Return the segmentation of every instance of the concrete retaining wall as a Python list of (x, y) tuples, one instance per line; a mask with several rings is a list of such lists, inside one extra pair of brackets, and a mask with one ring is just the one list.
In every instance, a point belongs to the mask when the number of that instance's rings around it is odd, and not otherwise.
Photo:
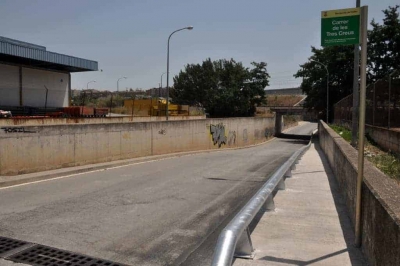
[(27, 126), (9, 127), (0, 130), (0, 175), (14, 175), (80, 165), (104, 162), (137, 157), (178, 152), (248, 146), (266, 141), (274, 132), (274, 118), (232, 118), (228, 119), (210, 119), (179, 121), (159, 122), (112, 123)]
[(384, 128), (366, 125), (366, 133), (382, 148), (387, 151), (391, 151), (396, 153), (400, 153), (400, 131), (397, 131)]
[[(383, 149), (387, 151), (391, 151), (396, 153), (400, 153), (400, 131), (393, 130), (381, 127), (372, 126), (370, 125), (366, 125), (366, 134), (367, 134)], [(335, 123), (342, 125), (348, 128), (351, 128), (351, 121), (345, 120), (335, 120)]]
[[(396, 182), (385, 175), (372, 165), (369, 161), (365, 160), (364, 181), (362, 188), (362, 249), (368, 260), (371, 265), (387, 266), (400, 265), (400, 187)], [(357, 151), (323, 122), (319, 122), (319, 136), (321, 146), (328, 159), (330, 165), (338, 182), (351, 216), (351, 219), (354, 226), (355, 220), (356, 189), (357, 169)]]
[[(122, 116), (120, 117), (92, 118), (49, 118), (51, 117), (43, 118), (28, 118), (30, 117), (22, 118), (0, 119), (0, 127), (13, 126), (19, 126), (48, 125), (76, 124), (93, 124), (116, 123), (143, 122), (158, 121), (166, 121), (165, 115), (164, 117), (156, 116), (145, 116), (141, 117), (135, 116)], [(170, 116), (169, 119), (173, 121), (180, 120), (194, 120), (203, 119), (207, 118), (203, 115), (198, 116)]]

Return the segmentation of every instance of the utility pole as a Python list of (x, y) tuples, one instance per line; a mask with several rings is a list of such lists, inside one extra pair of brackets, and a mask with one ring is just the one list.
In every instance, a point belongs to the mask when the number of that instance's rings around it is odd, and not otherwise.
[[(358, 127), (358, 121), (359, 97), (359, 44), (355, 44), (354, 47), (354, 63), (353, 84), (353, 100), (352, 121), (352, 133), (351, 144), (354, 148), (355, 147), (357, 143)], [(356, 7), (360, 7), (361, 1), (362, 0), (356, 0)]]

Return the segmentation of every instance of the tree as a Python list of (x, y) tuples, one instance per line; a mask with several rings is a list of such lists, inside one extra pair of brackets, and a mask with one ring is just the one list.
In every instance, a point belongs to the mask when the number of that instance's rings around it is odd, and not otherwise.
[(369, 32), (368, 39), (369, 43), (368, 52), (368, 81), (374, 82), (391, 73), (395, 69), (400, 69), (400, 32), (399, 5), (383, 10), (385, 17), (383, 20), (383, 24), (381, 25), (372, 20), (371, 24), (372, 28)]
[[(346, 96), (352, 93), (353, 71), (353, 61), (354, 59), (353, 46), (334, 46), (318, 49), (311, 46), (311, 51), (313, 54), (308, 61), (300, 66), (301, 67), (294, 76), (298, 78), (302, 77), (303, 81), (301, 85), (302, 90), (308, 95), (304, 106), (321, 112), (326, 112), (326, 72), (323, 67), (310, 60), (316, 60), (328, 66), (330, 76), (329, 89), (331, 117), (333, 112), (333, 105)], [(379, 25), (373, 19), (371, 23), (373, 29), (368, 32), (368, 78), (367, 82), (370, 83), (382, 78), (395, 69), (399, 69), (400, 63), (400, 35), (399, 6), (389, 7), (389, 8), (383, 11), (385, 17), (383, 20), (383, 25)]]
[[(326, 111), (327, 88), (326, 84), (327, 80), (327, 74), (325, 68), (321, 65), (310, 60), (317, 61), (327, 66), (329, 73), (329, 109), (333, 112), (333, 104), (335, 103), (352, 92), (353, 80), (353, 60), (354, 54), (352, 46), (333, 46), (320, 49), (313, 47), (311, 48), (313, 54), (306, 63), (300, 65), (301, 68), (294, 76), (298, 78), (302, 76), (301, 90), (308, 96), (304, 105), (307, 109), (313, 109), (322, 113)], [(326, 117), (325, 113), (322, 117)]]
[(255, 110), (255, 106), (259, 105), (265, 101), (265, 94), (264, 89), (268, 84), (269, 75), (266, 69), (267, 64), (263, 62), (258, 63), (252, 62), (253, 69), (245, 68), (241, 63), (234, 60), (227, 60), (223, 59), (214, 61), (208, 59), (199, 64), (188, 64), (178, 75), (174, 77), (174, 87), (171, 91), (171, 95), (174, 103), (192, 105), (204, 107), (209, 114), (214, 117), (250, 116), (254, 115)]

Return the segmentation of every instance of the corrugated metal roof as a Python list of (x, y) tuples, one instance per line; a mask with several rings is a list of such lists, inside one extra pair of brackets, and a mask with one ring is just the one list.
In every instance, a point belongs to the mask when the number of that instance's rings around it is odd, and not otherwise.
[(5, 42), (22, 46), (30, 48), (42, 50), (46, 50), (46, 47), (30, 43), (21, 41), (8, 38), (1, 36), (0, 35), (0, 40), (1, 42)]
[(70, 67), (74, 69), (79, 69), (79, 71), (98, 71), (98, 62), (90, 60), (75, 57), (51, 52), (44, 50), (46, 49), (42, 45), (40, 49), (36, 48), (31, 48), (35, 45), (22, 45), (17, 43), (18, 41), (6, 38), (0, 38), (0, 54), (28, 59), (45, 62), (58, 65)]

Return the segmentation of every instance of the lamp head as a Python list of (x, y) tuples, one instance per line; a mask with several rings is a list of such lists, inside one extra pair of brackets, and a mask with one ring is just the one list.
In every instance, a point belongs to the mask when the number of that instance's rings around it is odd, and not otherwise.
[(192, 30), (193, 28), (193, 26), (188, 26), (187, 28), (188, 30)]

